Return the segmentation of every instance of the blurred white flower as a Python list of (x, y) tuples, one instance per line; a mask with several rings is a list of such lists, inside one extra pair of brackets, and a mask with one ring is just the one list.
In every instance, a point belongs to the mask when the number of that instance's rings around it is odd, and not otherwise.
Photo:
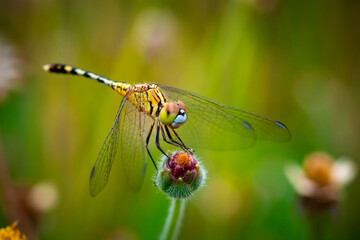
[(309, 198), (321, 203), (326, 203), (339, 201), (341, 189), (355, 177), (357, 169), (353, 162), (349, 159), (341, 158), (335, 161), (333, 159), (330, 155), (320, 152), (316, 152), (309, 155), (304, 161), (303, 168), (296, 164), (290, 164), (285, 167), (285, 173), (287, 177), (297, 193), (302, 197)]
[(13, 90), (18, 88), (20, 79), (21, 79), (21, 75), (18, 71), (17, 68), (19, 64), (19, 59), (15, 56), (15, 52), (14, 47), (5, 41), (0, 37), (0, 101), (6, 98), (7, 94), (10, 90)]
[(49, 211), (53, 209), (56, 205), (58, 201), (58, 190), (56, 186), (56, 185), (51, 182), (49, 182), (44, 181), (38, 183), (30, 189), (30, 190), (27, 196), (27, 201), (29, 206), (34, 210), (39, 213), (44, 213)]

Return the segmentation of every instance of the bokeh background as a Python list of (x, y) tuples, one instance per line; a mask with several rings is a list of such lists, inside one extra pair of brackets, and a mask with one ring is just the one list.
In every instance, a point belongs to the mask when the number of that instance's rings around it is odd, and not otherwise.
[[(207, 185), (188, 203), (180, 239), (307, 239), (314, 237), (329, 239), (360, 239), (360, 190), (358, 177), (345, 189), (342, 200), (334, 214), (314, 220), (302, 211), (295, 193), (284, 173), (284, 166), (289, 162), (301, 162), (308, 153), (318, 150), (326, 151), (335, 157), (348, 156), (357, 164), (360, 158), (359, 138), (360, 134), (360, 2), (352, 0), (318, 1), (246, 0), (121, 1), (117, 0), (99, 1), (25, 0), (0, 0), (0, 109), (1, 173), (0, 227), (6, 226), (18, 218), (21, 230), (31, 237), (42, 239), (155, 239), (160, 235), (170, 201), (154, 187), (152, 178), (156, 170), (149, 164), (142, 189), (136, 194), (127, 185), (119, 162), (115, 161), (108, 185), (96, 198), (89, 195), (89, 173), (115, 117), (121, 98), (108, 88), (88, 79), (47, 73), (42, 70), (42, 64), (61, 62), (84, 68), (113, 79), (130, 83), (155, 82), (188, 90), (245, 110), (257, 113), (285, 123), (292, 133), (292, 140), (285, 143), (259, 142), (252, 148), (235, 152), (196, 151), (209, 171)], [(323, 228), (321, 235), (313, 234), (317, 225)]]

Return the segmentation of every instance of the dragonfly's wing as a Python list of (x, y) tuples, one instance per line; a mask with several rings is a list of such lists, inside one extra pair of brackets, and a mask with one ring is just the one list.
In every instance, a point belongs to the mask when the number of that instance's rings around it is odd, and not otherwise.
[(290, 133), (286, 127), (279, 122), (273, 121), (264, 117), (229, 106), (220, 103), (202, 96), (183, 90), (167, 86), (158, 85), (163, 91), (168, 101), (173, 101), (180, 100), (184, 102), (187, 108), (187, 121), (177, 130), (180, 136), (187, 147), (196, 148), (196, 147), (203, 148), (230, 150), (245, 148), (254, 144), (257, 139), (276, 141), (286, 141), (290, 139)]
[(144, 138), (145, 115), (137, 111), (135, 107), (124, 97), (121, 103), (113, 125), (102, 147), (91, 173), (90, 180), (90, 192), (92, 196), (96, 196), (105, 186), (107, 184), (112, 165), (115, 159), (121, 158), (126, 178), (129, 184), (133, 189), (137, 190), (140, 188), (146, 167), (146, 160)]
[(121, 103), (114, 122), (110, 131), (107, 136), (105, 141), (103, 144), (94, 166), (91, 173), (90, 180), (90, 194), (95, 197), (105, 186), (107, 184), (112, 165), (115, 159), (120, 147), (120, 129), (121, 119), (120, 117), (126, 102), (128, 102), (126, 97), (124, 97)]
[(123, 112), (121, 114), (121, 120), (122, 122), (120, 136), (121, 150), (118, 156), (121, 160), (123, 167), (124, 172), (128, 183), (135, 191), (139, 190), (142, 184), (145, 173), (146, 167), (146, 156), (145, 140), (146, 136), (145, 132), (146, 120), (147, 117), (145, 113), (138, 111), (128, 100), (125, 104)]

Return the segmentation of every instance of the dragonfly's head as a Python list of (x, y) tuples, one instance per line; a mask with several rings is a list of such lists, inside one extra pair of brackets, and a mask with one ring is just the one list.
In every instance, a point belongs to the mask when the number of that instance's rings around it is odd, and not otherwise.
[(161, 123), (167, 126), (170, 126), (175, 129), (179, 127), (184, 123), (186, 122), (187, 118), (186, 111), (186, 107), (184, 103), (179, 100), (175, 102), (166, 102), (160, 112), (160, 119)]

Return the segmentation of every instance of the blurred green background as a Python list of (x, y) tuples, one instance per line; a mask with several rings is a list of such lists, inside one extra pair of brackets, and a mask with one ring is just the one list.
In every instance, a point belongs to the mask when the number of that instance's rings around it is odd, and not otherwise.
[[(166, 217), (169, 200), (153, 186), (154, 168), (149, 164), (143, 188), (136, 194), (127, 185), (119, 162), (115, 161), (108, 185), (96, 198), (90, 197), (88, 184), (90, 171), (117, 112), (121, 97), (108, 88), (88, 79), (70, 76), (48, 74), (42, 70), (42, 65), (55, 62), (65, 63), (83, 68), (113, 79), (130, 83), (155, 82), (184, 89), (248, 111), (254, 112), (285, 123), (292, 133), (292, 140), (285, 143), (259, 142), (251, 149), (235, 152), (196, 151), (209, 171), (207, 185), (188, 203), (180, 239), (307, 239), (312, 237), (313, 222), (300, 210), (296, 195), (284, 174), (284, 165), (290, 161), (301, 162), (306, 154), (316, 150), (324, 150), (336, 157), (347, 156), (358, 162), (360, 158), (359, 138), (360, 124), (360, 2), (355, 0), (315, 1), (250, 0), (215, 1), (125, 1), (0, 0), (0, 121), (1, 157), (7, 165), (1, 165), (2, 193), (0, 213), (0, 227), (8, 226), (14, 219), (9, 212), (30, 212), (24, 201), (6, 201), (11, 195), (5, 186), (15, 186), (14, 190), (20, 198), (39, 183), (51, 183), (49, 191), (42, 199), (51, 193), (56, 202), (54, 207), (39, 214), (34, 211), (29, 219), (39, 239), (156, 239), (159, 235)], [(346, 190), (342, 201), (335, 214), (325, 221), (323, 235), (324, 239), (359, 239), (360, 201), (359, 177)], [(20, 218), (20, 225), (26, 221)]]

